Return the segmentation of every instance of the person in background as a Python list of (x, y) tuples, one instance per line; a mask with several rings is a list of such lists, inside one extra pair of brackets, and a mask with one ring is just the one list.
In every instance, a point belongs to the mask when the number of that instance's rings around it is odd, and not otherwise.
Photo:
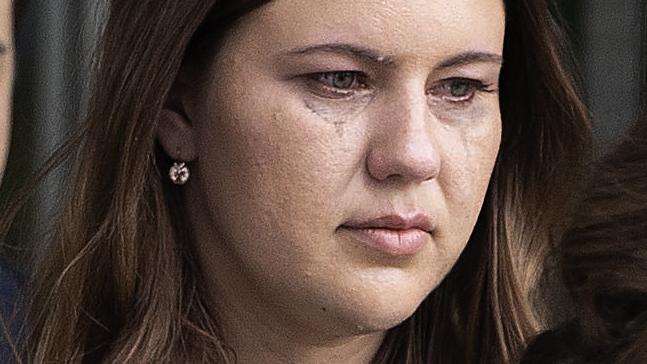
[(644, 6), (643, 38), (642, 89), (640, 115), (623, 140), (595, 165), (589, 178), (589, 186), (573, 220), (572, 225), (552, 255), (558, 258), (557, 269), (573, 302), (575, 318), (559, 327), (542, 334), (533, 341), (523, 359), (522, 364), (638, 364), (647, 363), (647, 2)]
[(529, 348), (522, 363), (527, 364), (579, 363), (623, 364), (647, 362), (647, 112), (643, 106), (642, 116), (623, 142), (597, 165), (591, 178), (591, 186), (572, 227), (558, 249), (559, 265), (565, 285), (573, 300), (576, 318), (563, 326), (540, 335)]

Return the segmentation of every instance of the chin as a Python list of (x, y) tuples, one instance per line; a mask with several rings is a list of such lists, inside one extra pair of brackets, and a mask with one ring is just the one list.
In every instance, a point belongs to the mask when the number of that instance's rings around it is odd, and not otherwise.
[(374, 307), (368, 310), (360, 312), (353, 310), (355, 312), (345, 312), (343, 317), (339, 317), (347, 323), (345, 325), (353, 335), (360, 335), (386, 331), (397, 326), (410, 317), (414, 313), (418, 305), (407, 307), (388, 307), (381, 309)]
[(352, 334), (357, 335), (379, 332), (388, 330), (400, 324), (411, 316), (415, 312), (426, 296), (410, 293), (406, 295), (403, 294), (404, 290), (387, 293), (379, 295), (361, 292), (355, 292), (356, 296), (351, 298), (350, 300), (338, 301), (332, 305), (328, 311), (330, 315), (329, 319), (337, 322)]

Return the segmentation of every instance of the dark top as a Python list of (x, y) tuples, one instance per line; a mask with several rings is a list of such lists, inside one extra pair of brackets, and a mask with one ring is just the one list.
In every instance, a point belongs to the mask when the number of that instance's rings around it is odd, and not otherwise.
[(606, 342), (599, 338), (591, 338), (585, 339), (579, 324), (574, 320), (556, 329), (542, 333), (531, 342), (520, 364), (620, 364), (618, 357), (620, 352), (626, 345), (635, 341), (638, 337), (630, 330), (618, 331), (614, 337)]
[(583, 357), (579, 354), (580, 338), (578, 326), (576, 322), (572, 321), (562, 327), (542, 333), (531, 342), (520, 364), (577, 364), (586, 363)]

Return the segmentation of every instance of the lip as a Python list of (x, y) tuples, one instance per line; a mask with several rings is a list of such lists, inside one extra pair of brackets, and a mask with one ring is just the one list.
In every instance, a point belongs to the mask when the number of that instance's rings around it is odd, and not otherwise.
[(407, 217), (397, 214), (386, 215), (378, 218), (349, 220), (341, 225), (340, 228), (349, 233), (356, 240), (368, 247), (393, 256), (409, 256), (418, 253), (426, 244), (430, 239), (434, 227), (430, 218), (424, 214), (418, 213)]

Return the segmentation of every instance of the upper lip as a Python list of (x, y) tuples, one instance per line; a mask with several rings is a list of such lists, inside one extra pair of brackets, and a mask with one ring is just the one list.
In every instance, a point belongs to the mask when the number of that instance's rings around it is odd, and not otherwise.
[(358, 229), (367, 229), (371, 228), (376, 229), (389, 229), (396, 230), (419, 229), (431, 233), (434, 228), (432, 221), (428, 216), (422, 213), (416, 213), (405, 216), (400, 214), (390, 214), (375, 218), (361, 219), (352, 219), (344, 223), (342, 227)]

